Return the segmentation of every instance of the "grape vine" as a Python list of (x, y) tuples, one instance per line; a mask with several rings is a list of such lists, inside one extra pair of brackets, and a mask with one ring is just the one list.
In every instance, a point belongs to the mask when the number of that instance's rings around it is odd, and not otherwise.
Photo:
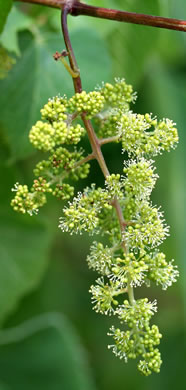
[[(159, 373), (162, 361), (158, 347), (162, 336), (157, 326), (150, 323), (152, 317), (157, 310), (157, 301), (150, 302), (147, 298), (135, 299), (134, 290), (144, 284), (149, 288), (151, 281), (161, 286), (164, 290), (177, 280), (179, 273), (173, 260), (168, 261), (158, 247), (169, 234), (169, 228), (166, 224), (161, 209), (152, 204), (150, 197), (158, 176), (152, 157), (176, 147), (178, 140), (177, 130), (173, 121), (169, 119), (159, 120), (151, 114), (140, 115), (132, 111), (131, 105), (135, 103), (136, 96), (131, 85), (127, 84), (124, 79), (115, 79), (114, 83), (104, 83), (94, 91), (88, 93), (82, 89), (80, 74), (71, 44), (67, 26), (67, 16), (70, 11), (68, 4), (62, 11), (62, 26), (66, 49), (65, 55), (69, 58), (71, 73), (76, 93), (69, 99), (65, 96), (57, 96), (50, 99), (41, 110), (41, 118), (32, 128), (29, 135), (30, 141), (35, 148), (44, 152), (47, 157), (38, 163), (34, 170), (35, 179), (30, 190), (27, 185), (16, 184), (13, 190), (16, 194), (10, 203), (15, 211), (33, 215), (47, 202), (47, 193), (67, 202), (63, 209), (63, 214), (60, 218), (59, 227), (64, 232), (80, 234), (87, 232), (95, 236), (99, 233), (107, 238), (107, 245), (94, 239), (87, 260), (88, 266), (100, 275), (90, 290), (94, 310), (100, 314), (117, 316), (122, 328), (112, 326), (108, 332), (113, 340), (109, 347), (115, 355), (127, 362), (128, 359), (138, 359), (138, 370), (147, 376), (153, 372)], [(108, 143), (120, 143), (122, 152), (128, 152), (128, 158), (123, 167), (123, 174), (110, 174), (101, 150), (101, 146)], [(104, 188), (96, 187), (95, 183), (76, 194), (73, 182), (88, 177), (91, 162), (89, 161), (96, 159), (105, 178)], [(84, 136), (88, 136), (92, 150), (88, 156), (79, 144)], [(63, 53), (55, 58), (64, 57)]]

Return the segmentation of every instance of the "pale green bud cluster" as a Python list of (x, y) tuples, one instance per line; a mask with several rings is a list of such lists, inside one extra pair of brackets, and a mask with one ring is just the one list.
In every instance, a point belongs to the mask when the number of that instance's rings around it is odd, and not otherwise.
[(67, 99), (66, 97), (62, 97), (58, 96), (51, 99), (49, 99), (47, 104), (45, 104), (43, 108), (40, 110), (41, 114), (42, 120), (47, 120), (50, 122), (63, 121), (67, 120), (67, 112), (66, 114), (67, 108)]
[(78, 162), (83, 158), (83, 151), (81, 148), (79, 151), (75, 149), (73, 152), (71, 152), (65, 148), (59, 147), (51, 154), (48, 160), (43, 160), (38, 163), (35, 168), (34, 171), (35, 176), (42, 176), (51, 178), (54, 181), (56, 181), (58, 176), (60, 180), (68, 176), (69, 179), (76, 180), (85, 178), (88, 176), (89, 172), (90, 165), (87, 163), (77, 166)]
[(68, 179), (75, 180), (82, 179), (88, 177), (90, 165), (87, 163), (78, 165), (83, 156), (83, 151), (82, 149), (71, 152), (65, 148), (59, 147), (52, 151), (48, 159), (40, 161), (36, 166), (34, 170), (34, 175), (39, 178), (34, 180), (30, 193), (27, 186), (16, 185), (15, 189), (12, 190), (17, 192), (13, 200), (12, 198), (11, 204), (15, 211), (23, 213), (27, 212), (31, 215), (46, 203), (46, 196), (42, 194), (49, 192), (59, 200), (69, 200), (74, 194), (74, 187), (68, 183), (64, 182)]
[[(105, 100), (104, 108), (101, 113), (98, 114), (96, 120), (99, 126), (98, 131), (98, 135), (101, 137), (109, 137), (118, 134), (118, 124), (120, 120), (122, 112), (129, 111), (130, 107), (130, 103), (134, 103), (136, 99), (136, 93), (134, 93), (131, 85), (126, 84), (125, 79), (115, 79), (115, 84), (105, 83), (99, 90)], [(119, 142), (119, 136), (118, 139)]]
[(81, 93), (76, 93), (73, 97), (69, 99), (68, 106), (70, 112), (75, 112), (82, 113), (82, 112), (86, 113), (86, 117), (89, 119), (93, 117), (103, 109), (104, 105), (104, 98), (99, 91), (95, 91), (87, 93), (84, 91)]
[(31, 189), (32, 192), (42, 192), (40, 193), (52, 192), (52, 188), (51, 190), (49, 183), (47, 183), (46, 179), (45, 179), (42, 177), (38, 177), (38, 179), (35, 179), (33, 183), (33, 185)]
[(173, 260), (168, 263), (167, 262), (165, 258), (165, 254), (161, 252), (156, 252), (153, 257), (148, 256), (146, 260), (148, 264), (148, 278), (153, 281), (155, 281), (157, 285), (162, 285), (162, 289), (165, 290), (175, 282), (176, 282), (179, 275), (179, 272), (176, 265), (173, 265), (174, 260)]
[[(121, 110), (114, 108), (115, 109), (109, 108), (105, 108), (105, 111), (96, 116), (95, 121), (97, 123), (98, 127), (97, 133), (100, 138), (109, 137), (115, 136), (118, 135), (118, 124), (121, 117)], [(121, 141), (119, 137), (119, 135), (116, 141), (116, 142), (120, 142)]]
[[(94, 241), (87, 258), (88, 266), (101, 275), (90, 288), (94, 310), (102, 314), (117, 316), (124, 329), (112, 327), (109, 334), (114, 338), (114, 344), (109, 346), (115, 355), (125, 360), (138, 358), (138, 370), (146, 376), (153, 372), (159, 372), (162, 361), (157, 346), (160, 341), (161, 335), (156, 325), (150, 325), (150, 320), (156, 310), (156, 301), (150, 303), (147, 298), (134, 300), (134, 289), (144, 284), (149, 287), (151, 281), (165, 289), (177, 280), (179, 273), (173, 261), (167, 262), (164, 254), (156, 249), (168, 235), (169, 230), (158, 207), (151, 206), (150, 196), (158, 177), (151, 157), (175, 147), (178, 141), (177, 131), (173, 122), (167, 118), (160, 121), (148, 114), (143, 115), (133, 113), (130, 109), (130, 103), (134, 103), (136, 97), (131, 86), (126, 84), (124, 80), (116, 79), (114, 84), (105, 83), (98, 91), (77, 93), (69, 99), (58, 96), (48, 101), (41, 111), (41, 119), (32, 128), (29, 135), (31, 143), (38, 149), (48, 152), (47, 158), (37, 163), (34, 172), (36, 178), (30, 191), (27, 186), (16, 184), (15, 188), (16, 194), (11, 203), (15, 211), (32, 215), (46, 202), (46, 194), (50, 193), (60, 200), (69, 200), (63, 210), (63, 215), (60, 219), (59, 226), (63, 232), (76, 233), (88, 232), (91, 234), (100, 233), (109, 239), (109, 245)], [(88, 175), (90, 166), (87, 162), (96, 154), (92, 154), (84, 158), (82, 149), (68, 149), (62, 145), (78, 144), (85, 132), (80, 120), (93, 118), (98, 136), (108, 138), (97, 141), (97, 146), (110, 142), (121, 142), (123, 149), (133, 158), (124, 163), (123, 176), (117, 173), (106, 176), (104, 188), (100, 188), (93, 184), (80, 192), (70, 202), (69, 199), (74, 195), (74, 188), (71, 184), (71, 180), (85, 179)], [(128, 300), (120, 297), (128, 293)]]
[(31, 214), (29, 215), (37, 214), (38, 210), (38, 208), (43, 206), (46, 202), (46, 197), (44, 193), (45, 192), (49, 192), (50, 189), (46, 185), (46, 189), (42, 188), (40, 192), (39, 187), (40, 186), (36, 186), (36, 191), (33, 187), (32, 190), (30, 190), (34, 192), (29, 192), (28, 187), (27, 185), (19, 185), (17, 182), (14, 188), (11, 190), (16, 192), (15, 197), (11, 200), (11, 205), (15, 211), (25, 214), (26, 213)]
[(34, 147), (40, 150), (47, 151), (49, 151), (54, 148), (55, 144), (54, 135), (55, 135), (55, 131), (51, 124), (42, 122), (43, 121), (37, 121), (35, 125), (32, 128), (29, 135), (29, 139), (31, 143), (32, 143)]
[(69, 200), (74, 194), (74, 187), (66, 183), (62, 183), (61, 185), (59, 184), (57, 184), (55, 188), (52, 192), (52, 193), (57, 199), (62, 200)]
[(45, 152), (50, 151), (56, 146), (66, 143), (67, 144), (77, 144), (85, 133), (84, 129), (79, 123), (75, 126), (71, 126), (64, 122), (63, 121), (59, 122), (53, 122), (53, 124), (47, 123), (41, 121), (37, 121), (36, 125), (33, 126), (30, 132), (29, 137), (30, 141), (33, 145), (37, 149), (45, 151)]
[(101, 94), (103, 95), (107, 105), (111, 107), (115, 107), (123, 109), (129, 109), (129, 103), (134, 102), (136, 98), (136, 94), (134, 92), (133, 94), (133, 89), (131, 85), (126, 84), (125, 80), (123, 79), (116, 78), (115, 80), (115, 84), (106, 83), (103, 86), (100, 90)]
[(134, 196), (140, 200), (145, 199), (149, 197), (155, 185), (158, 175), (154, 173), (155, 169), (156, 168), (152, 165), (154, 161), (150, 160), (146, 160), (142, 158), (138, 160), (131, 160), (125, 164), (124, 172), (126, 176), (125, 180), (124, 178), (124, 183), (125, 191), (130, 197)]
[(170, 151), (170, 149), (175, 147), (175, 146), (178, 141), (178, 137), (177, 130), (172, 120), (166, 119), (158, 122), (157, 119), (152, 118), (151, 115), (147, 114), (143, 115), (139, 114), (135, 114), (130, 111), (122, 114), (120, 120), (117, 125), (118, 125), (118, 135), (121, 140), (122, 144), (123, 150), (128, 152), (129, 155), (134, 155), (138, 156), (147, 155), (151, 155), (155, 156), (160, 153), (164, 151)]

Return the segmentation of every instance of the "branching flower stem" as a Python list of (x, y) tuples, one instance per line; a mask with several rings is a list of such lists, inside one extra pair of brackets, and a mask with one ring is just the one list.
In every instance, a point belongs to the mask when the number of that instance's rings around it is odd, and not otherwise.
[(114, 142), (117, 142), (119, 140), (120, 136), (118, 135), (110, 137), (106, 138), (103, 138), (99, 140), (99, 143), (101, 147), (102, 145)]
[[(99, 18), (101, 18), (123, 22), (143, 25), (150, 26), (167, 29), (182, 31), (186, 32), (186, 21), (172, 18), (168, 18), (156, 16), (135, 13), (97, 7), (88, 5), (76, 0), (70, 8), (69, 13), (74, 16), (83, 15)], [(36, 4), (47, 6), (54, 8), (63, 9), (67, 6), (73, 2), (70, 0), (13, 0), (18, 1), (25, 3)]]
[[(90, 154), (76, 163), (74, 164), (73, 169), (77, 169), (77, 168), (91, 160), (95, 159), (94, 154), (92, 153)], [(51, 185), (58, 182), (59, 180), (63, 180), (67, 175), (68, 177), (68, 173), (72, 168), (63, 173), (57, 176), (51, 178), (53, 179), (48, 183)]]
[[(87, 132), (88, 136), (92, 149), (92, 154), (97, 161), (100, 167), (105, 178), (110, 175), (108, 168), (101, 150), (101, 140), (98, 139), (96, 135), (93, 127), (91, 121), (86, 118), (86, 113), (82, 113), (82, 119)], [(63, 10), (61, 16), (62, 30), (66, 47), (68, 53), (69, 61), (73, 71), (74, 71), (78, 68), (77, 64), (71, 43), (67, 25), (67, 17), (70, 10), (70, 6), (66, 6)], [(121, 206), (116, 196), (111, 203), (115, 210), (117, 215), (120, 226), (122, 240), (121, 241), (121, 245), (125, 254), (127, 253), (127, 249), (125, 239), (125, 229), (127, 225), (124, 219)], [(80, 72), (78, 78), (73, 78), (73, 81), (75, 92), (82, 93), (82, 84), (80, 74)], [(128, 284), (127, 289), (129, 296), (130, 304), (135, 304), (133, 288), (129, 280)]]

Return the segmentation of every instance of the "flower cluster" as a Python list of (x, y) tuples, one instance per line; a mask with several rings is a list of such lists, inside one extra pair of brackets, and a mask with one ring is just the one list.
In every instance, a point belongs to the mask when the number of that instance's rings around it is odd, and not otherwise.
[(36, 214), (37, 214), (39, 207), (42, 207), (46, 202), (46, 197), (44, 193), (45, 192), (50, 192), (50, 188), (47, 184), (43, 184), (42, 180), (41, 179), (39, 184), (39, 181), (35, 182), (31, 190), (31, 192), (29, 192), (28, 187), (27, 185), (19, 185), (19, 183), (16, 183), (14, 188), (11, 190), (16, 192), (16, 196), (12, 199), (11, 204), (14, 210), (24, 214), (27, 213), (31, 215)]
[(40, 112), (41, 112), (41, 116), (42, 120), (46, 120), (50, 122), (62, 121), (66, 121), (67, 119), (67, 112), (66, 114), (67, 108), (67, 99), (64, 95), (64, 97), (57, 96), (52, 99), (49, 99), (47, 104), (44, 105)]
[(173, 260), (168, 263), (167, 262), (165, 258), (165, 254), (161, 252), (156, 252), (152, 257), (148, 256), (146, 256), (146, 261), (148, 265), (148, 276), (149, 280), (155, 281), (157, 285), (162, 285), (162, 289), (165, 290), (175, 282), (176, 282), (179, 275), (179, 272), (176, 265), (173, 264), (174, 260)]
[[(149, 323), (157, 308), (156, 301), (150, 303), (147, 298), (135, 300), (134, 289), (144, 284), (149, 286), (151, 281), (165, 289), (177, 280), (179, 273), (172, 260), (167, 262), (164, 254), (157, 249), (169, 233), (169, 229), (159, 208), (152, 205), (150, 197), (158, 176), (155, 172), (154, 162), (151, 157), (175, 147), (178, 141), (177, 131), (174, 123), (167, 118), (160, 121), (148, 114), (144, 115), (133, 113), (130, 108), (136, 97), (131, 85), (127, 85), (123, 79), (116, 79), (113, 84), (105, 83), (97, 91), (77, 93), (69, 99), (58, 96), (49, 100), (41, 110), (41, 118), (32, 128), (29, 135), (31, 143), (38, 149), (47, 152), (47, 158), (39, 162), (34, 169), (35, 179), (30, 191), (27, 186), (17, 184), (13, 190), (17, 192), (11, 203), (14, 210), (32, 215), (46, 202), (46, 194), (50, 193), (61, 200), (69, 200), (63, 209), (63, 215), (60, 219), (59, 226), (63, 232), (76, 233), (88, 232), (91, 234), (100, 233), (110, 240), (108, 245), (94, 241), (87, 258), (88, 266), (100, 275), (95, 284), (90, 287), (90, 291), (94, 310), (102, 314), (116, 316), (124, 329), (111, 327), (109, 335), (113, 337), (114, 344), (109, 346), (115, 355), (125, 360), (138, 358), (138, 370), (146, 376), (153, 372), (159, 372), (162, 361), (157, 347), (161, 338), (158, 327)], [(89, 165), (87, 161), (96, 156), (92, 154), (84, 158), (82, 148), (72, 150), (72, 145), (79, 143), (85, 131), (81, 123), (81, 117), (85, 124), (91, 117), (95, 123), (98, 136), (108, 138), (101, 143), (121, 142), (123, 150), (128, 152), (129, 160), (124, 164), (123, 175), (111, 174), (106, 176), (103, 189), (93, 184), (80, 192), (71, 200), (70, 199), (74, 194), (74, 187), (70, 182), (86, 178), (89, 173)], [(128, 294), (128, 299), (122, 299), (124, 294)], [(98, 147), (100, 142), (95, 137)]]
[(155, 185), (158, 175), (154, 173), (155, 169), (153, 165), (154, 161), (150, 160), (145, 160), (144, 158), (140, 158), (142, 159), (126, 161), (124, 171), (126, 178), (124, 181), (125, 191), (130, 197), (134, 197), (140, 200), (145, 199), (149, 197)]
[(134, 113), (130, 111), (127, 112), (122, 114), (119, 122), (118, 123), (118, 134), (120, 139), (121, 139), (123, 150), (128, 152), (130, 156), (131, 155), (139, 156), (148, 155), (156, 156), (158, 154), (164, 151), (170, 151), (171, 148), (174, 148), (178, 140), (177, 130), (173, 121), (166, 119), (159, 121), (155, 118), (153, 118), (148, 114), (143, 115)]
[(111, 281), (108, 283), (104, 283), (104, 278), (100, 277), (96, 282), (98, 283), (96, 285), (92, 285), (90, 288), (90, 292), (92, 293), (92, 302), (94, 305), (93, 307), (95, 311), (100, 313), (103, 314), (110, 314), (108, 315), (114, 314), (114, 310), (113, 306), (118, 306), (118, 301), (114, 297), (120, 294), (120, 286), (118, 282), (115, 282)]
[(37, 122), (32, 128), (29, 135), (30, 141), (34, 147), (40, 150), (46, 151), (51, 151), (54, 147), (65, 143), (68, 144), (77, 144), (85, 133), (84, 129), (79, 123), (75, 126), (68, 125), (65, 121), (57, 122), (53, 122), (52, 125), (50, 123), (46, 123), (41, 121), (37, 121)]
[(104, 247), (102, 243), (98, 242), (93, 242), (93, 243), (90, 249), (90, 255), (88, 255), (87, 260), (89, 267), (101, 274), (104, 275), (109, 275), (113, 260), (113, 249), (108, 247), (109, 246)]
[(92, 118), (102, 110), (104, 106), (104, 98), (99, 91), (95, 91), (87, 93), (84, 91), (81, 93), (76, 93), (73, 97), (69, 99), (69, 103), (68, 106), (71, 113), (78, 111), (76, 112), (80, 113), (85, 112), (88, 119)]
[(98, 124), (98, 135), (101, 137), (109, 137), (118, 134), (118, 124), (120, 120), (122, 112), (128, 112), (130, 108), (130, 103), (134, 103), (136, 99), (136, 93), (134, 93), (131, 85), (126, 84), (125, 79), (115, 79), (115, 84), (106, 83), (98, 90), (104, 98), (105, 103), (104, 108), (96, 117), (96, 121)]
[(152, 207), (148, 202), (142, 202), (138, 205), (138, 209), (134, 218), (134, 224), (131, 226), (127, 226), (125, 236), (127, 242), (130, 247), (137, 248), (146, 246), (147, 247), (156, 247), (160, 245), (167, 235), (168, 237), (169, 227), (164, 223), (164, 219), (162, 218), (162, 214), (156, 207)]
[(147, 264), (145, 263), (143, 259), (140, 260), (135, 257), (134, 253), (131, 252), (125, 256), (123, 257), (125, 258), (116, 258), (115, 262), (112, 267), (111, 269), (111, 273), (109, 276), (110, 279), (119, 281), (120, 282), (120, 286), (125, 286), (126, 288), (129, 278), (131, 287), (136, 286), (141, 286), (143, 283), (145, 279), (148, 268)]
[(144, 375), (149, 375), (152, 371), (159, 372), (162, 361), (158, 350), (155, 346), (159, 345), (162, 336), (159, 332), (158, 326), (154, 325), (150, 328), (149, 322), (152, 316), (157, 310), (156, 301), (149, 303), (147, 298), (143, 299), (140, 299), (131, 305), (128, 300), (124, 301), (123, 305), (118, 306), (116, 313), (121, 322), (128, 324), (129, 330), (124, 332), (119, 329), (112, 326), (108, 335), (113, 337), (115, 344), (108, 346), (113, 349), (113, 353), (121, 359), (124, 358), (125, 362), (130, 358), (134, 359), (140, 356), (144, 359), (139, 361), (138, 368)]
[(102, 208), (108, 209), (112, 207), (109, 202), (111, 198), (109, 192), (100, 188), (96, 189), (94, 185), (90, 188), (86, 187), (83, 193), (78, 193), (77, 197), (74, 197), (73, 202), (69, 202), (69, 206), (64, 208), (64, 217), (60, 217), (60, 223), (59, 227), (64, 231), (68, 231), (72, 234), (73, 233), (82, 233), (82, 231), (92, 232), (96, 232), (98, 226), (99, 220), (99, 214)]
[(134, 102), (135, 102), (136, 97), (136, 93), (133, 92), (133, 88), (132, 85), (130, 85), (126, 84), (125, 79), (122, 79), (116, 78), (114, 84), (107, 83), (103, 84), (102, 89), (101, 87), (100, 92), (104, 98), (107, 105), (111, 107), (115, 107), (120, 108), (123, 110), (125, 110), (129, 109), (129, 103)]

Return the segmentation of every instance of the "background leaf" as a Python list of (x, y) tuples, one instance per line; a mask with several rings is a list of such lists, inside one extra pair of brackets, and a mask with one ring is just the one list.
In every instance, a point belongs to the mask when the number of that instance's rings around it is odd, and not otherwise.
[(15, 7), (13, 7), (8, 17), (8, 19), (4, 30), (1, 36), (0, 37), (0, 41), (3, 46), (4, 47), (11, 52), (15, 53), (16, 55), (20, 55), (20, 51), (18, 39), (18, 32), (24, 30), (28, 28), (32, 25), (33, 21), (31, 18), (22, 12), (21, 12)]
[(48, 250), (51, 244), (52, 236), (52, 232), (41, 218), (17, 215), (14, 214), (10, 207), (10, 198), (14, 196), (11, 192), (11, 187), (14, 181), (14, 176), (11, 169), (4, 165), (0, 165), (0, 181), (4, 176), (9, 179), (4, 182), (4, 186), (1, 193), (0, 202), (0, 270), (0, 324), (14, 310), (23, 296), (34, 289), (39, 283), (48, 264)]
[[(7, 78), (0, 83), (1, 91), (0, 100), (1, 112), (0, 123), (6, 132), (6, 137), (10, 147), (13, 159), (23, 158), (31, 153), (33, 149), (29, 142), (28, 133), (32, 126), (40, 116), (40, 110), (50, 97), (58, 95), (60, 93), (63, 97), (64, 93), (70, 96), (73, 92), (71, 79), (67, 72), (61, 63), (54, 62), (53, 55), (57, 50), (60, 51), (64, 48), (62, 39), (60, 35), (50, 34), (42, 34), (38, 40), (33, 40), (30, 34), (24, 34), (21, 41), (22, 51), (22, 57), (19, 59)], [(109, 55), (106, 48), (100, 37), (96, 32), (83, 29), (72, 32), (72, 39), (80, 66), (83, 79), (83, 87), (88, 90), (94, 88), (96, 84), (109, 79), (111, 75), (111, 69)], [(95, 65), (98, 66), (98, 72)]]
[(95, 390), (90, 371), (88, 366), (87, 357), (78, 337), (70, 322), (65, 317), (60, 314), (54, 313), (46, 313), (32, 319), (15, 328), (5, 330), (0, 333), (0, 379), (12, 390), (71, 390)]
[(0, 16), (0, 34), (3, 30), (3, 28), (5, 24), (8, 14), (10, 11), (12, 4), (12, 0), (8, 0), (4, 1), (5, 0), (0, 0), (0, 11), (1, 9)]
[[(160, 32), (159, 29), (155, 29), (151, 27), (144, 27), (127, 23), (118, 23), (114, 31), (111, 32), (107, 37), (109, 48), (113, 58), (113, 73), (119, 77), (123, 77), (125, 75), (126, 80), (135, 85), (140, 82), (144, 71), (151, 58), (152, 57), (157, 45)], [(142, 1), (135, 0), (126, 2), (125, 7), (122, 0), (117, 0), (114, 7), (126, 11), (153, 14), (158, 15), (160, 11), (160, 4), (159, 0), (150, 1), (148, 0), (140, 0)], [(117, 60), (119, 55), (120, 61)]]

